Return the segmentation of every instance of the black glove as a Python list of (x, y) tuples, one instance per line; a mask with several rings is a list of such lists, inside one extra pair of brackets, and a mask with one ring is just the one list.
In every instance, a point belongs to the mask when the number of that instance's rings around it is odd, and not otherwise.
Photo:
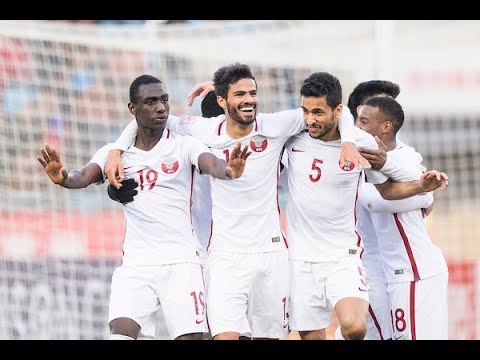
[(107, 192), (110, 198), (115, 201), (125, 204), (133, 201), (135, 196), (139, 192), (135, 189), (139, 184), (133, 179), (127, 179), (122, 182), (122, 188), (118, 189), (111, 185), (112, 184), (108, 185)]

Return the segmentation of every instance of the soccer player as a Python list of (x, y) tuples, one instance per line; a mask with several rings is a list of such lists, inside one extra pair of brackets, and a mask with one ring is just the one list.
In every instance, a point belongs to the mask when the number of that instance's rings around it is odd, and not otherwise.
[[(304, 82), (301, 89), (301, 104), (308, 130), (292, 137), (285, 145), (288, 156), (288, 175), (287, 234), (290, 241), (289, 253), (290, 263), (290, 329), (299, 331), (302, 339), (325, 339), (325, 329), (329, 322), (332, 306), (336, 312), (340, 323), (342, 336), (347, 339), (361, 339), (365, 336), (368, 307), (368, 288), (365, 277), (365, 272), (360, 257), (362, 250), (360, 239), (355, 231), (355, 207), (362, 171), (354, 166), (340, 168), (337, 161), (340, 151), (338, 120), (341, 109), (341, 85), (337, 78), (325, 72), (311, 74)], [(367, 180), (375, 185), (384, 198), (391, 199), (403, 198), (423, 192), (445, 187), (447, 183), (446, 175), (434, 170), (425, 173), (420, 180), (406, 183), (394, 182), (378, 171), (365, 170)], [(373, 136), (357, 128), (357, 146), (375, 149), (379, 147)]]
[[(220, 158), (229, 159), (233, 145), (240, 141), (251, 148), (253, 152), (242, 178), (237, 181), (234, 188), (228, 181), (212, 180), (212, 231), (207, 249), (208, 253), (206, 264), (207, 311), (210, 330), (214, 339), (239, 339), (241, 335), (256, 338), (280, 338), (288, 333), (288, 243), (281, 230), (277, 194), (280, 156), (284, 145), (289, 137), (305, 129), (302, 109), (290, 110), (270, 114), (258, 113), (257, 84), (249, 66), (241, 64), (232, 64), (215, 71), (213, 84), (219, 105), (223, 108), (225, 115), (214, 118), (205, 118), (193, 116), (169, 117), (167, 127), (175, 132), (191, 134), (209, 146), (214, 154)], [(118, 186), (118, 182), (122, 177), (122, 166), (118, 150), (109, 153), (109, 163), (105, 169), (110, 182)], [(370, 166), (358, 155), (354, 144), (344, 142), (341, 164), (348, 160), (351, 165)], [(342, 139), (354, 141), (355, 129), (349, 109), (343, 113), (340, 120)], [(130, 123), (114, 146), (120, 149), (127, 149), (137, 131), (135, 124)], [(196, 85), (192, 97), (211, 90), (211, 82)], [(119, 169), (119, 177), (114, 176)], [(337, 162), (341, 156), (339, 150)]]
[[(364, 246), (362, 259), (366, 272), (367, 281), (369, 285), (369, 315), (367, 321), (367, 332), (364, 340), (383, 340), (392, 338), (392, 324), (390, 312), (390, 304), (386, 288), (386, 282), (383, 267), (383, 260), (380, 253), (377, 236), (371, 225), (370, 209), (363, 206), (361, 199), (364, 188), (371, 188), (371, 185), (360, 187), (359, 198), (357, 205), (357, 230), (362, 239)], [(358, 112), (368, 99), (377, 96), (396, 98), (400, 92), (400, 85), (384, 80), (373, 80), (359, 83), (350, 95), (348, 102), (352, 112), (358, 116)], [(383, 148), (384, 144), (377, 138), (381, 144), (379, 152), (373, 151), (360, 152), (371, 162), (373, 168), (380, 170), (396, 180), (409, 181), (418, 179), (418, 169), (404, 168), (403, 173), (392, 174), (389, 170), (393, 169), (390, 164), (391, 158), (387, 158), (387, 153)], [(428, 193), (401, 200), (389, 201), (383, 201), (384, 206), (377, 207), (375, 211), (387, 212), (391, 213), (407, 211), (424, 208), (426, 215), (433, 207), (433, 193)], [(404, 151), (408, 150), (413, 152), (412, 156), (417, 157), (419, 161), (414, 161), (414, 164), (422, 161), (421, 155), (412, 148), (402, 143)]]
[[(441, 250), (433, 244), (428, 234), (425, 222), (425, 210), (414, 203), (411, 211), (377, 212), (380, 207), (388, 210), (389, 202), (381, 199), (375, 189), (366, 187), (360, 201), (370, 210), (373, 228), (379, 240), (379, 249), (383, 259), (393, 327), (393, 339), (448, 339), (448, 315), (447, 298), (448, 268)], [(418, 176), (422, 174), (421, 158), (413, 149), (398, 141), (396, 136), (404, 121), (404, 114), (401, 106), (393, 99), (385, 97), (375, 97), (368, 100), (360, 110), (356, 123), (362, 129), (381, 139), (386, 146), (388, 155), (405, 166), (416, 167)], [(419, 200), (412, 197), (411, 201)]]
[[(199, 243), (200, 260), (202, 265), (205, 263), (207, 246), (210, 235), (211, 225), (211, 212), (212, 208), (210, 182), (209, 175), (195, 171), (193, 177), (192, 202), (191, 209), (193, 230), (195, 237)], [(128, 181), (133, 181), (133, 178), (122, 182), (122, 188), (117, 189), (112, 185), (108, 186), (109, 195), (113, 200), (121, 202), (128, 202), (133, 201), (136, 193), (132, 195), (131, 190), (139, 185), (136, 182), (132, 189)], [(224, 113), (223, 109), (218, 105), (214, 91), (210, 91), (203, 99), (201, 103), (201, 109), (202, 117), (215, 117)], [(163, 329), (163, 315), (159, 318), (162, 324), (157, 324), (156, 329)], [(211, 339), (210, 335), (205, 334), (203, 339)]]
[[(126, 178), (135, 180), (139, 185), (135, 201), (127, 203), (124, 207), (126, 226), (122, 264), (113, 273), (109, 309), (110, 339), (137, 339), (141, 330), (143, 335), (153, 335), (154, 326), (151, 317), (162, 306), (169, 334), (172, 339), (200, 339), (207, 330), (205, 315), (205, 294), (203, 277), (196, 245), (192, 234), (190, 216), (190, 200), (193, 166), (214, 177), (236, 183), (244, 170), (246, 160), (250, 154), (246, 146), (241, 152), (240, 143), (234, 144), (228, 162), (213, 155), (206, 146), (194, 138), (175, 134), (164, 128), (169, 114), (169, 96), (163, 83), (154, 76), (142, 75), (134, 80), (130, 87), (129, 111), (135, 118), (138, 125), (138, 133), (133, 144), (123, 154)], [(103, 170), (108, 151), (112, 147), (108, 144), (96, 152), (88, 164), (79, 170), (66, 171), (56, 150), (45, 145), (37, 158), (53, 183), (72, 189), (85, 187), (93, 183), (103, 183)]]

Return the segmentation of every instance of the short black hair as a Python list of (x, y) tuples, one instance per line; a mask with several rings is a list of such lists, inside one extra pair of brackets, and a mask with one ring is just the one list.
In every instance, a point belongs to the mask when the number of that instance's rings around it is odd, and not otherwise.
[(373, 107), (378, 108), (380, 112), (384, 115), (385, 119), (392, 122), (394, 127), (394, 133), (396, 134), (400, 129), (403, 125), (404, 121), (404, 113), (402, 107), (395, 99), (388, 97), (382, 97), (379, 96), (368, 99), (364, 105)]
[(326, 101), (329, 107), (333, 109), (337, 107), (342, 101), (342, 88), (340, 82), (337, 77), (333, 75), (326, 72), (317, 72), (312, 74), (304, 80), (303, 84), (300, 90), (300, 95), (308, 97), (321, 97), (326, 96)]
[(352, 92), (349, 97), (347, 106), (348, 106), (355, 120), (358, 116), (357, 111), (357, 107), (364, 104), (370, 98), (384, 93), (391, 97), (395, 99), (399, 95), (400, 91), (400, 86), (397, 84), (390, 81), (384, 80), (372, 80), (368, 81), (362, 82), (356, 86)]
[(233, 84), (242, 79), (248, 78), (252, 79), (256, 82), (254, 77), (249, 66), (245, 64), (236, 63), (222, 67), (215, 72), (213, 77), (213, 81), (216, 95), (220, 95), (222, 98), (227, 99), (229, 87)]
[(140, 86), (152, 83), (162, 83), (162, 81), (155, 77), (151, 75), (150, 75), (145, 74), (138, 77), (131, 83), (129, 91), (130, 102), (132, 103), (136, 103), (138, 95), (138, 91)]
[(217, 98), (217, 97), (214, 91), (210, 91), (204, 98), (201, 103), (201, 112), (203, 117), (215, 117), (221, 115), (219, 114), (224, 114), (224, 111), (222, 107), (218, 105)]

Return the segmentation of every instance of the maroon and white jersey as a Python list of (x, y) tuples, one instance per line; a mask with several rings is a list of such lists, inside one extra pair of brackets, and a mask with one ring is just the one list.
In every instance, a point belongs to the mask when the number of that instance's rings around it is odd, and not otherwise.
[[(125, 238), (123, 246), (123, 264), (128, 266), (133, 265), (159, 265), (186, 262), (199, 263), (196, 240), (193, 238), (190, 208), (192, 186), (193, 166), (198, 167), (198, 155), (209, 151), (208, 147), (197, 140), (189, 136), (176, 135), (166, 129), (161, 139), (150, 151), (141, 150), (132, 145), (122, 155), (125, 177), (134, 179), (139, 183), (138, 192), (133, 201), (124, 205), (125, 223)], [(105, 165), (108, 152), (111, 148), (111, 143), (98, 151), (91, 160), (103, 169)]]
[[(362, 203), (371, 210), (371, 217), (378, 239), (380, 251), (384, 262), (386, 281), (391, 283), (424, 279), (446, 271), (447, 267), (445, 259), (440, 249), (432, 243), (427, 230), (425, 216), (422, 208), (418, 207), (413, 210), (398, 212), (375, 212), (375, 209), (386, 209), (386, 202), (397, 202), (397, 209), (402, 210), (401, 202), (417, 202), (423, 199), (428, 204), (432, 195), (419, 195), (407, 199), (391, 201), (384, 200), (375, 188), (366, 186), (361, 194)], [(418, 179), (425, 168), (418, 162), (421, 157), (403, 145), (399, 145), (396, 149), (389, 151), (387, 156), (406, 167), (412, 167), (412, 164), (417, 166)]]
[[(308, 132), (302, 132), (288, 141), (286, 147), (288, 158), (288, 181), (287, 222), (287, 234), (290, 242), (289, 255), (290, 259), (315, 262), (337, 261), (345, 256), (352, 255), (360, 256), (361, 249), (361, 240), (355, 230), (355, 208), (362, 171), (353, 165), (347, 170), (339, 168), (339, 160), (341, 149), (340, 140), (327, 142), (311, 138)], [(378, 149), (375, 139), (371, 135), (356, 127), (356, 142), (358, 147)], [(374, 183), (383, 183), (389, 178), (378, 171), (366, 170), (368, 181)]]

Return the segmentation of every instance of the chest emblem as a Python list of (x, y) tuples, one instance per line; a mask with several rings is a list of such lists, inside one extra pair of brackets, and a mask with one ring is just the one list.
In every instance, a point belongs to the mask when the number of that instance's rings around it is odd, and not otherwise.
[(250, 142), (250, 148), (255, 152), (262, 152), (266, 149), (268, 145), (268, 141), (265, 137), (257, 135), (252, 138)]
[(177, 159), (173, 157), (169, 157), (171, 158), (167, 158), (162, 162), (161, 167), (162, 171), (167, 174), (171, 174), (175, 173), (178, 169), (179, 167), (179, 163)]

